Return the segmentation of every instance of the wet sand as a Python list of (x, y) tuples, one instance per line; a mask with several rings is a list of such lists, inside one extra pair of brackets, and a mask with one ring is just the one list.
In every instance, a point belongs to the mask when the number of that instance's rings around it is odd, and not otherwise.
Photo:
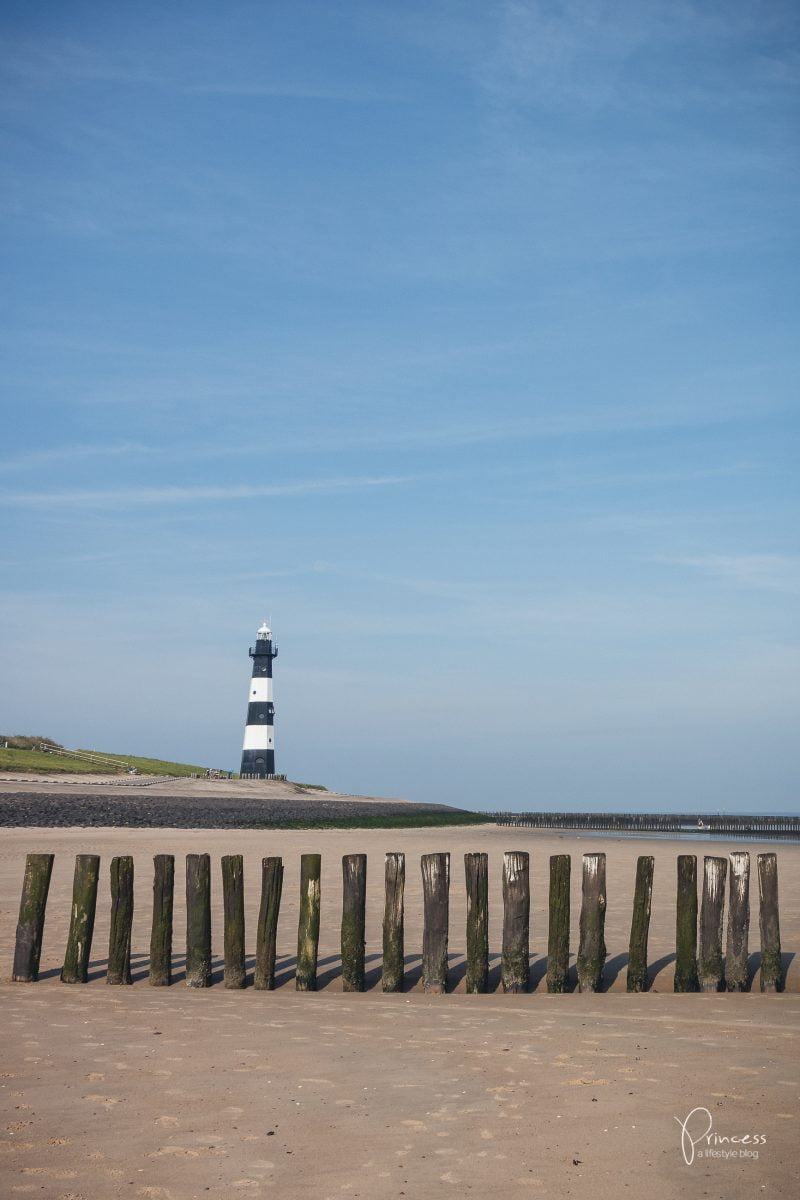
[[(778, 852), (783, 950), (792, 956), (800, 934), (800, 846), (674, 843), (485, 828), (373, 831), (5, 830), (0, 851), (0, 967), (5, 1034), (1, 1065), (0, 1193), (75, 1200), (137, 1195), (172, 1200), (206, 1196), (423, 1197), (502, 1190), (508, 1196), (592, 1194), (598, 1196), (794, 1196), (800, 1090), (798, 967), (792, 957), (784, 996), (758, 993), (757, 954), (751, 956), (756, 991), (743, 995), (672, 995), (676, 854), (741, 850)], [(501, 923), (501, 852), (514, 848), (532, 853), (532, 996), (464, 995), (464, 851), (487, 850), (490, 856), (490, 948), (496, 987)], [(572, 853), (572, 950), (577, 946), (581, 853), (603, 850), (608, 859), (608, 994), (548, 996), (543, 987), (548, 856)], [(219, 856), (245, 854), (248, 969), (252, 969), (261, 855), (283, 854), (286, 871), (278, 939), (278, 991), (225, 992), (220, 980), (222, 940)], [(451, 850), (451, 995), (430, 998), (420, 992), (421, 897), (419, 855), (436, 850)], [(211, 853), (216, 985), (194, 992), (183, 984), (182, 856), (199, 850)], [(56, 852), (39, 984), (8, 983), (24, 856), (31, 849)], [(68, 923), (73, 860), (76, 852), (101, 853), (101, 883), (90, 984), (66, 987), (58, 979)], [(367, 995), (341, 994), (338, 956), (342, 853), (368, 853)], [(403, 996), (379, 992), (383, 853), (402, 849), (407, 854), (406, 951), (410, 990)], [(132, 987), (105, 985), (110, 857), (133, 852), (137, 871)], [(323, 852), (319, 993), (296, 994), (293, 984), (300, 852)], [(176, 854), (175, 986), (150, 989), (147, 974), (153, 853)], [(656, 855), (650, 946), (653, 990), (639, 997), (623, 993), (636, 856)], [(694, 1107), (708, 1108), (717, 1136), (766, 1135), (757, 1157), (682, 1161), (678, 1122)], [(757, 884), (753, 877), (750, 951), (758, 951)]]

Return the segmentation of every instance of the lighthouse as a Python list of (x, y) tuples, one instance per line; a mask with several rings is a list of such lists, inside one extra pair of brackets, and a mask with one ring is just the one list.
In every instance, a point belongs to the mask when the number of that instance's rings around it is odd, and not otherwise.
[(264, 622), (257, 631), (255, 647), (248, 649), (253, 663), (240, 772), (241, 778), (269, 778), (275, 776), (274, 739), (274, 708), (272, 694), (272, 662), (279, 652), (272, 639), (272, 631)]

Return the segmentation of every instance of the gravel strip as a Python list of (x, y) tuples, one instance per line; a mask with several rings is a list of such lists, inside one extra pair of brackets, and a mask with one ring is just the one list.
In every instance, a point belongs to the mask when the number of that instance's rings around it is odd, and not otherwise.
[(460, 814), (462, 810), (443, 805), (402, 802), (396, 805), (388, 802), (379, 805), (349, 800), (331, 800), (312, 798), (261, 800), (245, 797), (209, 797), (132, 795), (108, 797), (95, 794), (31, 793), (20, 791), (0, 795), (0, 827), (24, 826), (37, 827), (161, 827), (189, 829), (242, 828), (278, 825), (293, 821), (346, 820), (396, 816), (401, 817), (443, 814)]

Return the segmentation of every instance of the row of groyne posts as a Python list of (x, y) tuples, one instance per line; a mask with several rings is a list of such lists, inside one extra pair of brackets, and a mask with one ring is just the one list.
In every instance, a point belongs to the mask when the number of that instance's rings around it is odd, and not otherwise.
[[(728, 857), (705, 856), (698, 922), (697, 856), (678, 855), (674, 991), (744, 991), (749, 987), (748, 958), (750, 854), (735, 851)], [(530, 867), (528, 851), (509, 851), (504, 854), (502, 882), (503, 913), (501, 987), (507, 993), (528, 991), (530, 948)], [(423, 903), (422, 986), (427, 993), (444, 993), (448, 987), (450, 853), (434, 853), (421, 856)], [(577, 970), (578, 991), (601, 991), (605, 958), (606, 854), (584, 853)], [(12, 973), (13, 981), (30, 982), (38, 979), (46, 907), (54, 854), (27, 855)], [(186, 856), (186, 983), (193, 989), (211, 985), (211, 859), (207, 853)], [(365, 990), (365, 924), (367, 855), (352, 854), (342, 857), (341, 973), (344, 992)], [(70, 924), (61, 978), (64, 983), (86, 983), (97, 902), (100, 857), (83, 853), (76, 857)], [(467, 906), (466, 929), (466, 992), (488, 991), (488, 854), (467, 852), (464, 857)], [(568, 991), (571, 856), (550, 856), (546, 988), (552, 994)], [(131, 936), (134, 905), (134, 865), (132, 856), (118, 856), (110, 861), (111, 911), (107, 975), (108, 984), (131, 984)], [(316, 991), (321, 899), (321, 855), (302, 854), (295, 982), (298, 991)], [(404, 989), (404, 917), (405, 855), (385, 854), (382, 990), (395, 993)], [(234, 989), (246, 987), (244, 880), (241, 854), (221, 857), (224, 918), (224, 987)], [(170, 854), (155, 855), (149, 981), (154, 987), (171, 984), (175, 858)], [(761, 950), (760, 989), (771, 992), (783, 990), (776, 854), (764, 853), (757, 858)], [(276, 938), (283, 882), (282, 858), (264, 857), (253, 985), (265, 991), (275, 988)], [(637, 862), (627, 970), (628, 992), (648, 990), (648, 944), (654, 869), (653, 856), (640, 856)], [(726, 949), (722, 957), (726, 875), (729, 881)]]
[(716, 814), (700, 816), (691, 814), (535, 812), (487, 812), (486, 816), (494, 820), (498, 826), (512, 827), (579, 830), (589, 830), (597, 832), (655, 833), (666, 834), (696, 832), (724, 835), (762, 835), (772, 838), (800, 838), (800, 817), (782, 814), (777, 815)]

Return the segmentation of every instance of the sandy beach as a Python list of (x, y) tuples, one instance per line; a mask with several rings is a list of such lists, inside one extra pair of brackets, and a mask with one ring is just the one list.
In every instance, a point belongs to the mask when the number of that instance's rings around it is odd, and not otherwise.
[[(506, 1195), (630, 1194), (744, 1197), (794, 1195), (799, 1069), (800, 975), (794, 955), (800, 934), (800, 846), (602, 838), (486, 827), (464, 829), (301, 831), (62, 829), (5, 829), (0, 854), (0, 955), (6, 1031), (2, 1061), (1, 1193), (81, 1200), (131, 1196), (178, 1200), (206, 1196), (421, 1197), (484, 1192), (500, 1185)], [(758, 990), (757, 880), (752, 880), (750, 944), (754, 991), (745, 995), (673, 995), (676, 854), (742, 850), (777, 850), (788, 993), (764, 997)], [(500, 872), (505, 849), (528, 849), (532, 854), (531, 996), (464, 995), (464, 851), (489, 852), (491, 987), (497, 988), (501, 922)], [(572, 947), (574, 956), (580, 900), (580, 855), (601, 850), (608, 854), (607, 994), (548, 996), (544, 989), (548, 855), (572, 854)], [(276, 993), (224, 991), (221, 981), (222, 926), (219, 857), (227, 852), (245, 855), (248, 969), (252, 963), (262, 855), (281, 854), (285, 864)], [(452, 854), (450, 924), (451, 994), (429, 998), (420, 990), (421, 902), (419, 856), (439, 849)], [(211, 854), (215, 985), (193, 992), (183, 984), (183, 855), (204, 850)], [(34, 850), (55, 852), (39, 984), (10, 984), (10, 968), (25, 853)], [(67, 987), (58, 980), (68, 924), (74, 854), (101, 854), (101, 884), (89, 984)], [(368, 853), (367, 995), (342, 994), (339, 971), (342, 853)], [(407, 855), (406, 914), (407, 993), (385, 997), (379, 989), (384, 855), (390, 849)], [(110, 858), (123, 852), (135, 855), (136, 887), (132, 987), (105, 986)], [(323, 853), (319, 993), (296, 994), (293, 982), (300, 858), (302, 852)], [(176, 854), (174, 986), (155, 990), (146, 981), (154, 853)], [(625, 970), (636, 856), (656, 856), (650, 944), (651, 992), (625, 995)], [(694, 1108), (708, 1109), (717, 1156), (684, 1163), (679, 1122)], [(761, 1134), (763, 1144), (715, 1140)]]

